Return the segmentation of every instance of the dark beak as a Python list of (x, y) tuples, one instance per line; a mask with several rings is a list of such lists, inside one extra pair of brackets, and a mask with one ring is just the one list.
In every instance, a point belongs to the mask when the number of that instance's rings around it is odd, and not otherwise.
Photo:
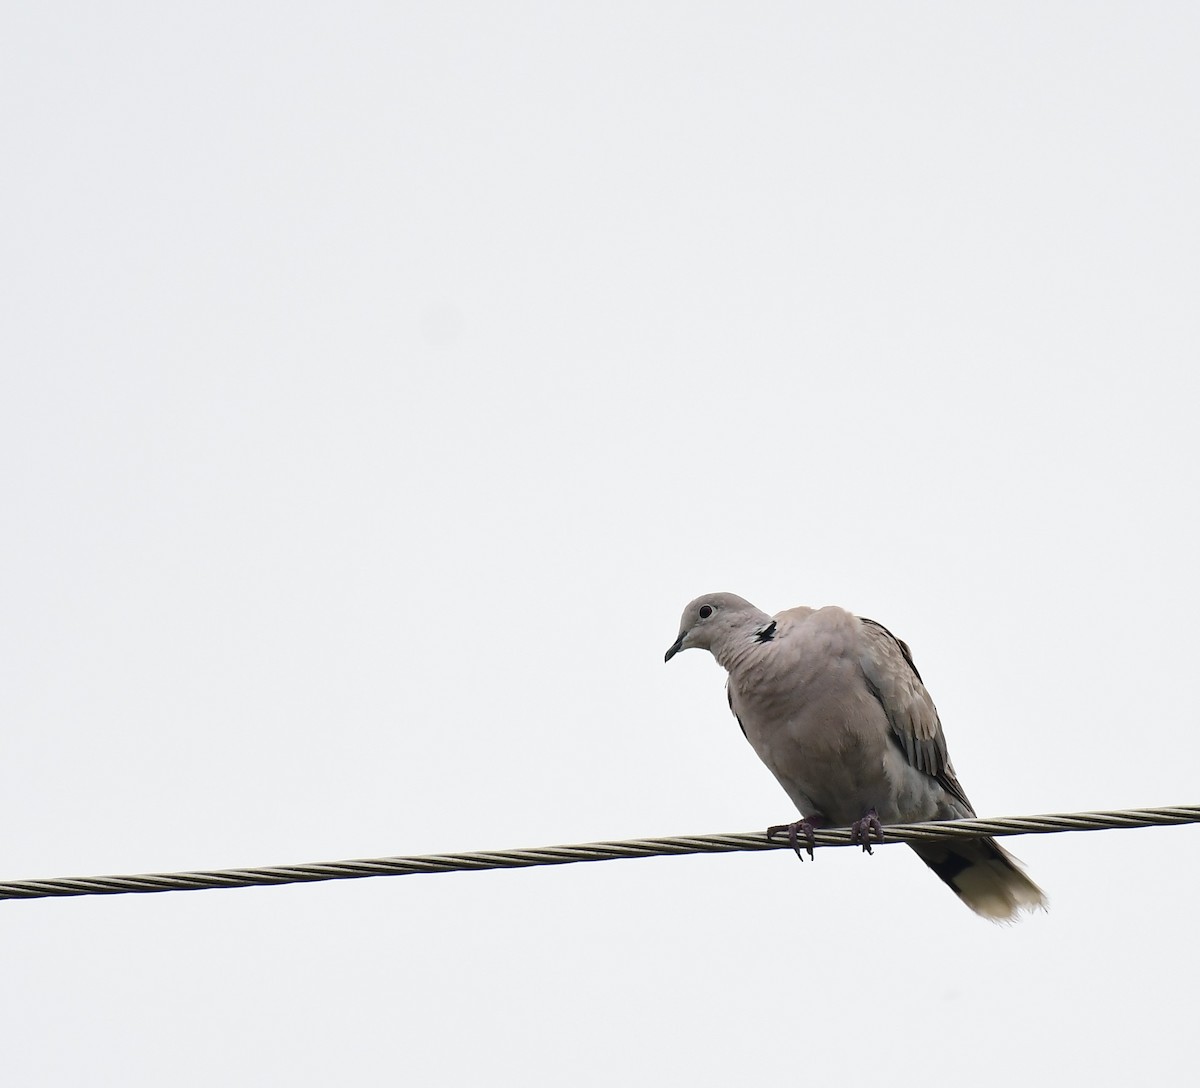
[(681, 634), (676, 642), (669, 648), (664, 657), (664, 661), (668, 662), (683, 648), (682, 645), (685, 635), (686, 634)]

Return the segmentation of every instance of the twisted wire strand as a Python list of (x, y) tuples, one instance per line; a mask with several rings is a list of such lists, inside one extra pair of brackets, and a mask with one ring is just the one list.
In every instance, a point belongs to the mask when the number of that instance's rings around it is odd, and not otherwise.
[[(764, 832), (622, 840), (510, 850), (364, 859), (258, 868), (12, 881), (0, 883), (0, 900), (249, 887), (399, 875), (515, 868), (646, 857), (787, 849), (787, 842), (767, 839)], [(1079, 831), (1110, 830), (1200, 823), (1200, 805), (888, 825), (884, 830), (884, 843), (910, 843)], [(849, 828), (816, 830), (815, 845), (819, 847), (853, 846)]]

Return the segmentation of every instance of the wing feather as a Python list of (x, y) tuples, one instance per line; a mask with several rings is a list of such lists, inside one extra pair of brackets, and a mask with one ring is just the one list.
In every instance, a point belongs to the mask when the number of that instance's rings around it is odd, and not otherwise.
[(732, 689), (727, 681), (726, 689), (727, 693), (727, 700), (731, 711), (734, 715), (744, 736), (748, 738), (744, 724), (734, 708), (733, 704)]
[(861, 633), (860, 664), (869, 687), (886, 712), (894, 736), (912, 766), (940, 782), (949, 792), (969, 808), (970, 804), (954, 773), (938, 713), (914, 663), (909, 647), (878, 622), (860, 617)]

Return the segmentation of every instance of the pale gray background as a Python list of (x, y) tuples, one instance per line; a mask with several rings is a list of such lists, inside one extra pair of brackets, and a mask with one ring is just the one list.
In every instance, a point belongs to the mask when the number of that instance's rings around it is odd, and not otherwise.
[[(734, 589), (768, 609), (835, 602), (883, 621), (910, 642), (941, 710), (960, 777), (983, 815), (1199, 801), (1196, 694), (1197, 291), (1200, 287), (1197, 14), (1195, 4), (635, 3), (5, 4), (0, 49), (3, 100), (0, 622), (0, 873), (11, 878), (259, 864), (765, 827), (793, 811), (727, 714), (719, 669), (701, 653), (662, 665), (684, 603), (704, 590)], [(5, 1080), (13, 1084), (156, 1083), (694, 1084), (1183, 1083), (1194, 1070), (1198, 830), (1173, 829), (1015, 840), (1053, 910), (1004, 930), (972, 916), (904, 849), (826, 852), (803, 868), (786, 852), (252, 890), (0, 904), (0, 1016)]]

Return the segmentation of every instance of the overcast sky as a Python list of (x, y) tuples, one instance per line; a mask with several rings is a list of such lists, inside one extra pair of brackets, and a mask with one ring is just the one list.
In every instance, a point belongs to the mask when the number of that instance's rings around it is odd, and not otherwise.
[[(662, 664), (686, 601), (713, 589), (737, 591), (768, 611), (833, 602), (883, 622), (909, 643), (940, 710), (958, 773), (981, 816), (1200, 802), (1196, 669), (1200, 229), (1200, 14), (1186, 3), (639, 3), (7, 4), (0, 39), (3, 320), (0, 324), (0, 877), (7, 879), (254, 865), (763, 828), (795, 814), (728, 714), (721, 670), (701, 652)], [(784, 852), (241, 890), (0, 903), (0, 1000), (5, 1078), (13, 1085), (353, 1083), (591, 1085), (1182, 1083), (1195, 1072), (1197, 828), (1010, 839), (1052, 909), (1006, 929), (972, 916), (907, 849), (823, 851), (806, 866)]]

